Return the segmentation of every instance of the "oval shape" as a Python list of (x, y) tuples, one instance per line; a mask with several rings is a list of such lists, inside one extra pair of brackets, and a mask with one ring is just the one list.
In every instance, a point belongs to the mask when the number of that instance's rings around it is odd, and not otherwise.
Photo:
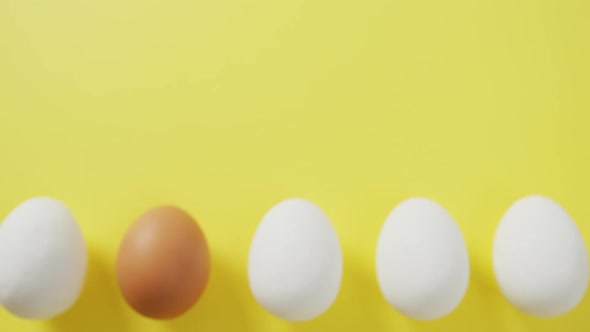
[(70, 308), (78, 299), (84, 284), (88, 262), (86, 246), (79, 226), (69, 209), (60, 201), (47, 197), (37, 197), (25, 201), (16, 207), (5, 219), (0, 229), (0, 303), (14, 315), (29, 319), (45, 319), (61, 314)]
[(183, 210), (170, 206), (152, 208), (140, 216), (131, 226), (121, 243), (116, 264), (117, 279), (122, 293), (128, 304), (141, 315), (156, 319), (170, 319), (181, 315), (193, 306), (204, 292), (209, 278), (210, 266), (209, 250), (204, 234), (193, 218)]
[(308, 200), (297, 198), (293, 198), (278, 203), (265, 214), (254, 235), (249, 252), (248, 273), (250, 288), (257, 301), (269, 312), (284, 319), (294, 321), (304, 321), (312, 319), (322, 314), (330, 307), (337, 297), (341, 284), (343, 265), (342, 253), (336, 233), (328, 218), (320, 208)]
[(496, 230), (493, 247), (493, 262), (496, 279), (503, 294), (516, 308), (533, 315), (543, 317), (552, 317), (564, 314), (574, 308), (582, 299), (586, 291), (588, 280), (588, 258), (584, 241), (573, 220), (561, 206), (549, 198), (537, 195), (531, 195), (520, 199), (513, 203), (503, 216)]
[(428, 320), (439, 318), (448, 314), (456, 308), (463, 298), (468, 286), (469, 278), (469, 260), (466, 245), (460, 231), (452, 217), (448, 212), (434, 201), (424, 198), (411, 198), (404, 201), (394, 208), (387, 217), (379, 235), (376, 251), (376, 269), (378, 282), (381, 290), (388, 303), (404, 314), (415, 319)]

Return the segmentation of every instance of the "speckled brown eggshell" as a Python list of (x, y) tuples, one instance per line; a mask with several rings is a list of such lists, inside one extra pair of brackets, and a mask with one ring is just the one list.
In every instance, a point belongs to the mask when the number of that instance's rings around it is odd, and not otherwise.
[(142, 215), (133, 223), (121, 242), (116, 264), (116, 275), (121, 292), (127, 303), (136, 311), (144, 316), (156, 319), (170, 319), (181, 315), (193, 306), (204, 292), (209, 277), (210, 263), (209, 251), (204, 234), (194, 219), (181, 209), (169, 205), (151, 209)]

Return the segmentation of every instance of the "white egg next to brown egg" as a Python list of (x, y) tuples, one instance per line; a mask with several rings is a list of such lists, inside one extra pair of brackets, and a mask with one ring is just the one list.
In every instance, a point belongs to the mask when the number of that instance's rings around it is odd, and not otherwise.
[(0, 302), (8, 311), (17, 316), (30, 319), (44, 319), (58, 315), (69, 309), (77, 299), (83, 287), (87, 266), (87, 251), (81, 231), (74, 217), (64, 204), (54, 199), (46, 197), (38, 197), (27, 200), (15, 208), (5, 219), (0, 228)]
[(256, 300), (269, 312), (284, 319), (292, 321), (304, 321), (312, 319), (324, 313), (334, 302), (339, 292), (342, 277), (343, 259), (337, 235), (328, 218), (318, 206), (307, 200), (295, 198), (283, 201), (273, 207), (265, 214), (256, 231), (250, 247), (248, 266), (248, 277), (251, 290)]

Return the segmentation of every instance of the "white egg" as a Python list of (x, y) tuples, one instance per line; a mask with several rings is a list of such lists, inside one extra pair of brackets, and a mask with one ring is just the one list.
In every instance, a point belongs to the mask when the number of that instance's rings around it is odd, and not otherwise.
[(588, 280), (588, 259), (584, 241), (573, 220), (559, 204), (547, 197), (532, 195), (517, 200), (506, 212), (500, 222), (495, 235), (493, 247), (493, 262), (496, 279), (505, 297), (517, 308), (532, 315), (543, 317), (551, 317), (561, 315), (573, 309), (582, 299), (586, 291)]
[(466, 245), (458, 227), (447, 211), (435, 202), (425, 198), (411, 198), (404, 201), (394, 208), (386, 219), (379, 235), (376, 252), (376, 269), (378, 282), (383, 295), (390, 304), (402, 313), (415, 319), (428, 320), (439, 318), (452, 312), (463, 298), (469, 283), (469, 260)]
[(47, 197), (40, 197), (27, 200), (15, 208), (5, 219), (0, 230), (0, 303), (13, 314), (27, 319), (43, 319), (58, 315), (70, 308), (77, 299), (83, 286), (87, 268), (87, 256), (86, 247), (79, 227), (74, 217), (65, 205), (58, 201)]
[(304, 199), (294, 198), (280, 202), (265, 214), (256, 231), (250, 247), (248, 266), (249, 283), (254, 297), (267, 311), (281, 318), (292, 321), (303, 321), (313, 319), (327, 310), (336, 299), (341, 284), (343, 265), (342, 253), (337, 236), (328, 218), (318, 206)]

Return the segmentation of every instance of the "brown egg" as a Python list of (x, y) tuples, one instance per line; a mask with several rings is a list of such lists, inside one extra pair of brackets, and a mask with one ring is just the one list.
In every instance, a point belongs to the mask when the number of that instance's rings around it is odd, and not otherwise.
[(205, 289), (209, 277), (210, 265), (209, 251), (203, 232), (193, 218), (185, 212), (175, 207), (165, 206), (151, 209), (142, 215), (133, 223), (121, 243), (116, 264), (116, 271), (118, 283), (124, 298), (131, 307), (144, 316), (156, 319), (170, 319), (182, 314), (195, 304)]

